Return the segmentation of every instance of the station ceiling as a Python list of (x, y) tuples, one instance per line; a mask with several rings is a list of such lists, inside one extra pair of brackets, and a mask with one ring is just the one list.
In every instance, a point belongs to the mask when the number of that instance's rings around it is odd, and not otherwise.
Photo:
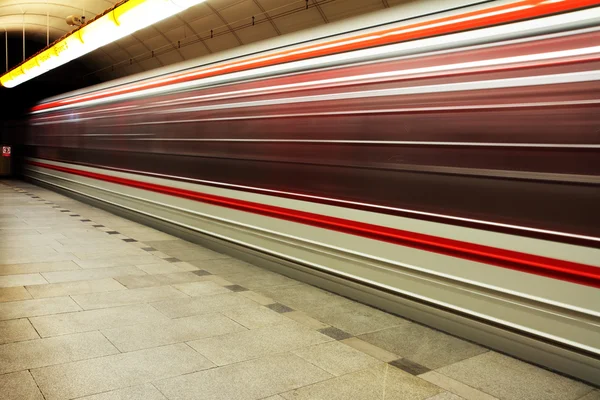
[[(136, 73), (218, 52), (238, 46), (301, 30), (409, 2), (409, 0), (208, 0), (181, 13), (86, 55), (81, 60), (97, 79), (104, 81)], [(0, 32), (6, 31), (10, 40), (21, 40), (24, 26), (27, 43), (34, 43), (39, 46), (36, 51), (44, 47), (48, 38), (50, 43), (74, 29), (66, 23), (66, 17), (73, 15), (90, 19), (118, 3), (112, 0), (0, 0)]]

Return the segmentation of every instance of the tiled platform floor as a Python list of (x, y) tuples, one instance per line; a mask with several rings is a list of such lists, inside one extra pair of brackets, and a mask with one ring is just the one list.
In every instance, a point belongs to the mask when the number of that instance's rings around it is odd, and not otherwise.
[(436, 399), (515, 399), (600, 400), (599, 390), (461, 340), (209, 250), (29, 184), (13, 181), (0, 183), (0, 399), (202, 399), (286, 399)]

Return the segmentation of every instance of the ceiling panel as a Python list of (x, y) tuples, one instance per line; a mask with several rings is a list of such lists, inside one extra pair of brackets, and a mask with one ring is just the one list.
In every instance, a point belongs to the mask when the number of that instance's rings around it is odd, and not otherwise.
[[(209, 53), (214, 53), (245, 44), (313, 27), (337, 20), (384, 8), (385, 4), (394, 5), (405, 3), (410, 0), (309, 0), (308, 10), (305, 0), (206, 0), (206, 2), (193, 7), (184, 12), (109, 45), (86, 56), (85, 63), (98, 70), (98, 76), (102, 79), (110, 79), (145, 70), (149, 70), (186, 59), (193, 59)], [(45, 45), (46, 29), (49, 28), (52, 41), (75, 28), (66, 25), (65, 18), (69, 15), (85, 15), (88, 20), (115, 4), (117, 0), (0, 0), (0, 30), (6, 28), (13, 40), (21, 38), (24, 18), (27, 39), (39, 42), (41, 48)], [(253, 15), (258, 23), (250, 26)], [(198, 36), (205, 38), (204, 44), (198, 40)], [(210, 38), (211, 28), (216, 36)], [(152, 50), (157, 54), (152, 59)], [(130, 66), (129, 59), (134, 58)], [(267, 14), (271, 19), (265, 20)]]

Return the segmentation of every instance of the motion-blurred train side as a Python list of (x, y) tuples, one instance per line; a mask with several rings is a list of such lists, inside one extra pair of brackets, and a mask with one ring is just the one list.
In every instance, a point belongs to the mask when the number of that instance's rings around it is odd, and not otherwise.
[(392, 8), (382, 13), (236, 49), (222, 55), (108, 83), (46, 100), (31, 112), (26, 175), (30, 180), (87, 200), (174, 233), (424, 323), (600, 385), (600, 8), (594, 0), (522, 0), (481, 3), (468, 1), (440, 3), (426, 2)]

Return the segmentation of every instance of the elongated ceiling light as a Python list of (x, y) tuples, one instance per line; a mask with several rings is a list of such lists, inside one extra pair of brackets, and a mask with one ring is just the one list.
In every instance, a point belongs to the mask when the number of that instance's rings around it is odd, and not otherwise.
[(0, 77), (0, 84), (8, 88), (14, 87), (105, 45), (180, 12), (206, 0), (126, 0), (115, 7), (100, 15), (71, 33), (25, 61)]

